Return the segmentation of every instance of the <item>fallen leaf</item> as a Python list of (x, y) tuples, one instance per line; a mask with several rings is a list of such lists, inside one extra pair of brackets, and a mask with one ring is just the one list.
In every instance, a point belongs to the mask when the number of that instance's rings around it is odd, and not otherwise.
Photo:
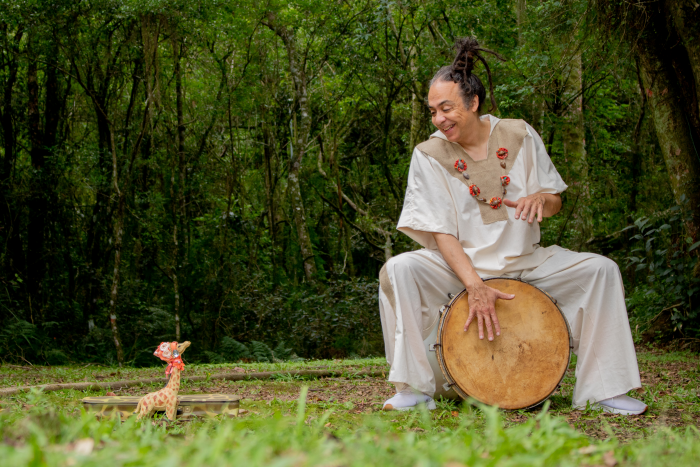
[(607, 451), (603, 456), (603, 460), (606, 466), (607, 467), (613, 467), (617, 465), (618, 463), (615, 458), (614, 456), (614, 452), (612, 451)]
[(457, 411), (452, 411), (451, 414), (453, 417), (457, 417), (459, 416), (459, 412)]
[(597, 448), (595, 445), (589, 445), (579, 448), (578, 451), (579, 453), (584, 455), (593, 453), (594, 452), (598, 449)]
[(76, 441), (68, 445), (67, 445), (66, 449), (75, 453), (82, 456), (86, 456), (91, 454), (93, 450), (95, 442), (92, 438), (84, 438)]
[(245, 370), (244, 369), (239, 367), (235, 367), (233, 370), (234, 372), (239, 373), (245, 373)]
[(115, 393), (110, 391), (111, 392), (106, 392), (105, 396), (110, 396), (115, 397), (116, 395)]

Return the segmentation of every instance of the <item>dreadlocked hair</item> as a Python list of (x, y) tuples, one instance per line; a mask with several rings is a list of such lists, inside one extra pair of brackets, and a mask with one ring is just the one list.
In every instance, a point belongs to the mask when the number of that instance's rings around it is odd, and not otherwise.
[(475, 96), (479, 98), (478, 112), (481, 113), (482, 104), (485, 100), (486, 91), (479, 77), (473, 73), (476, 62), (480, 61), (484, 66), (488, 77), (491, 106), (490, 111), (496, 109), (497, 105), (495, 100), (491, 72), (488, 64), (482, 55), (482, 52), (491, 54), (501, 61), (506, 61), (503, 57), (494, 51), (481, 47), (474, 36), (457, 40), (454, 47), (457, 53), (452, 65), (441, 67), (431, 80), (430, 85), (439, 81), (444, 81), (458, 83), (465, 106), (469, 109)]

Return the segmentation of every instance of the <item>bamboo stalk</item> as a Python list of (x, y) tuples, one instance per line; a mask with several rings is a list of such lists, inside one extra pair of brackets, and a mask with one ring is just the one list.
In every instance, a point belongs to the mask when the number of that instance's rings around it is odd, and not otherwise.
[[(30, 386), (23, 386), (4, 388), (0, 388), (0, 396), (12, 395), (33, 389), (39, 389), (45, 392), (57, 391), (66, 389), (83, 390), (121, 389), (155, 383), (167, 384), (168, 378), (148, 378), (149, 379), (114, 381), (116, 382), (92, 382), (49, 384)], [(297, 370), (293, 371), (260, 372), (252, 373), (220, 373), (208, 376), (195, 376), (183, 378), (186, 382), (195, 382), (219, 380), (236, 381), (269, 379), (278, 375), (325, 377), (342, 376), (347, 373), (341, 370)], [(351, 374), (355, 376), (386, 377), (386, 370), (363, 370)]]

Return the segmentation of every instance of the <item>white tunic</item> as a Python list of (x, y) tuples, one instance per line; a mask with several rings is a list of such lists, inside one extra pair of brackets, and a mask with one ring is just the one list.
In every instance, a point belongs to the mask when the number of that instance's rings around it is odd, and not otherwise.
[[(436, 250), (437, 246), (430, 232), (450, 234), (457, 238), (477, 270), (496, 275), (537, 266), (552, 254), (550, 250), (539, 248), (540, 228), (537, 222), (530, 223), (514, 219), (515, 208), (503, 206), (499, 209), (508, 209), (508, 221), (485, 224), (482, 220), (477, 202), (469, 193), (469, 189), (463, 182), (449, 174), (435, 159), (425, 155), (416, 148), (412, 157), (403, 209), (397, 228), (426, 248)], [(527, 125), (529, 135), (525, 138), (509, 175), (511, 180), (506, 198), (513, 201), (535, 193), (562, 193), (567, 187), (551, 161), (540, 137), (532, 127)], [(500, 119), (486, 114), (482, 119), (490, 119), (492, 132)], [(431, 136), (448, 139), (438, 131)], [(462, 150), (469, 166), (469, 156)]]

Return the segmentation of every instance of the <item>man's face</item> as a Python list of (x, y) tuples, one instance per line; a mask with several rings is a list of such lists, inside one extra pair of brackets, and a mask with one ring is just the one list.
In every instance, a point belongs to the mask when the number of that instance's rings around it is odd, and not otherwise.
[(459, 83), (440, 81), (433, 84), (429, 90), (428, 101), (429, 108), (432, 116), (432, 122), (447, 138), (450, 142), (457, 142), (462, 139), (469, 127), (478, 121), (478, 117), (476, 113), (478, 106), (478, 97), (475, 96), (472, 102), (471, 109), (467, 109), (464, 105), (463, 101), (459, 88)]

